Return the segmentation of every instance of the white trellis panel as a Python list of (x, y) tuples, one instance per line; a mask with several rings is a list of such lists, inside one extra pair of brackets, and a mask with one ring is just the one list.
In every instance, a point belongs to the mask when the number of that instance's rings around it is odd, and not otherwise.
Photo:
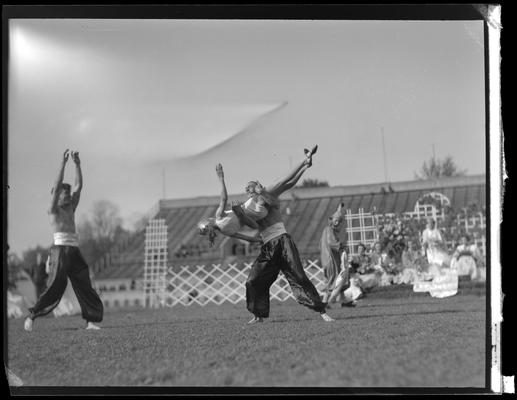
[(152, 308), (158, 307), (165, 302), (166, 284), (165, 278), (167, 270), (168, 255), (167, 246), (167, 226), (164, 219), (155, 219), (149, 221), (145, 235), (144, 260), (144, 286), (143, 284), (144, 295), (143, 304)]
[(469, 217), (465, 214), (459, 214), (457, 217), (457, 225), (463, 227), (467, 233), (468, 233), (474, 230), (482, 230), (486, 229), (486, 217), (482, 212), (477, 212)]
[(440, 213), (435, 206), (431, 204), (419, 204), (417, 201), (414, 211), (404, 212), (403, 216), (416, 218), (417, 220), (431, 218), (438, 221), (445, 219), (445, 214), (442, 208)]
[(347, 236), (347, 243), (349, 251), (349, 256), (354, 256), (358, 254), (357, 249), (358, 245), (362, 243), (367, 246), (372, 246), (378, 239), (378, 223), (376, 215), (370, 212), (366, 212), (360, 207), (358, 214), (352, 214), (351, 209), (346, 210), (345, 218), (347, 226), (346, 228)]

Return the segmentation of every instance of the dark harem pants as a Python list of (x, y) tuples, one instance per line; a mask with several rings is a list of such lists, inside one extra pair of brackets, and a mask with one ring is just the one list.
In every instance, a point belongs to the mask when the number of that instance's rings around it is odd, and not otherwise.
[(103, 304), (99, 296), (92, 286), (89, 274), (88, 266), (78, 248), (74, 246), (52, 246), (50, 252), (50, 266), (51, 272), (49, 278), (50, 284), (46, 290), (37, 301), (33, 307), (29, 308), (30, 316), (33, 319), (48, 314), (59, 304), (67, 285), (67, 278), (69, 278), (81, 308), (83, 319), (89, 322), (98, 322), (102, 321), (103, 315)]
[(251, 270), (246, 283), (246, 293), (247, 309), (257, 317), (267, 318), (269, 316), (270, 304), (270, 299), (269, 290), (271, 286), (277, 278), (281, 270), (290, 285), (293, 294), (297, 302), (309, 308), (321, 313), (325, 312), (325, 304), (321, 301), (319, 293), (312, 283), (306, 275), (302, 265), (298, 251), (289, 234), (285, 233), (262, 245), (260, 254), (252, 266)]

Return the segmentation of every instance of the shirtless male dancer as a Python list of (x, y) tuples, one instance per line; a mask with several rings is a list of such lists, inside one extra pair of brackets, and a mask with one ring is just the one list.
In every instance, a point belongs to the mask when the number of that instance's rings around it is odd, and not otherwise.
[[(269, 290), (281, 270), (289, 284), (297, 302), (320, 313), (322, 318), (326, 321), (335, 321), (326, 312), (326, 304), (321, 301), (319, 293), (307, 276), (303, 268), (297, 248), (290, 235), (286, 231), (278, 205), (269, 206), (269, 211), (266, 217), (257, 221), (259, 232), (263, 242), (259, 255), (253, 264), (246, 283), (246, 295), (247, 309), (255, 316), (247, 323), (252, 324), (260, 322), (269, 316), (270, 304)], [(267, 194), (278, 200), (280, 195), (295, 186), (305, 170), (312, 165), (312, 155), (317, 151), (317, 145), (310, 151), (305, 150), (306, 158), (287, 176), (276, 183), (266, 187)], [(245, 187), (249, 197), (248, 201), (252, 200), (257, 182), (251, 181)]]
[[(71, 152), (67, 149), (64, 153), (59, 173), (51, 192), (51, 203), (48, 211), (54, 238), (54, 244), (50, 250), (49, 262), (50, 266), (49, 286), (33, 307), (29, 309), (29, 316), (25, 319), (24, 327), (25, 331), (32, 331), (34, 319), (49, 313), (58, 305), (65, 290), (69, 278), (81, 308), (83, 318), (87, 322), (86, 329), (101, 329), (92, 322), (102, 322), (103, 314), (103, 304), (97, 293), (93, 288), (90, 279), (88, 267), (78, 248), (78, 237), (75, 224), (75, 211), (78, 205), (82, 188), (82, 176), (79, 156), (79, 152)], [(65, 167), (70, 154), (75, 164), (76, 176), (74, 188), (72, 194), (70, 185), (63, 182)]]

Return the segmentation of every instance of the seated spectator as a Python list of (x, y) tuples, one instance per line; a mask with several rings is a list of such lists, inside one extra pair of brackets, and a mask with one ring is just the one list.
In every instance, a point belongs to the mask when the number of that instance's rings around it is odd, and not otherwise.
[(380, 242), (375, 242), (373, 250), (371, 256), (373, 267), (376, 272), (378, 276), (380, 286), (385, 286), (397, 283), (399, 283), (398, 277), (402, 271), (402, 266), (396, 262), (395, 258), (389, 255), (387, 251), (382, 250)]
[(425, 269), (426, 260), (422, 255), (420, 250), (419, 250), (416, 242), (412, 240), (409, 240), (406, 247), (403, 252), (402, 257), (402, 270), (399, 276), (398, 283), (405, 284), (413, 284), (419, 277), (419, 275), (423, 273)]
[(361, 243), (358, 246), (358, 254), (352, 257), (350, 261), (351, 273), (354, 274), (360, 271), (364, 273), (364, 271), (368, 269), (370, 264), (371, 264), (371, 260), (366, 250), (366, 246)]
[(457, 270), (459, 276), (469, 276), (471, 280), (479, 279), (478, 278), (480, 274), (478, 268), (482, 262), (482, 256), (478, 247), (474, 244), (470, 244), (469, 236), (465, 234), (461, 237), (460, 242), (452, 256), (451, 263), (451, 269)]
[(380, 285), (383, 286), (399, 283), (398, 278), (399, 274), (402, 270), (392, 257), (386, 252), (381, 252), (381, 261), (380, 266), (382, 269), (380, 280)]
[(407, 245), (402, 254), (402, 263), (403, 269), (414, 269), (418, 272), (422, 272), (425, 268), (425, 261), (420, 250), (419, 250), (416, 242), (412, 240), (408, 240)]
[(379, 242), (375, 242), (372, 250), (370, 254), (371, 264), (375, 270), (380, 270), (381, 267), (382, 269), (381, 263), (382, 265), (383, 257), (381, 248), (381, 244)]
[(360, 254), (356, 258), (354, 264), (356, 267), (355, 272), (356, 270), (355, 278), (357, 278), (358, 284), (364, 292), (372, 289), (380, 285), (383, 272), (381, 265), (380, 243), (376, 242), (374, 246), (374, 250), (368, 255), (364, 246), (360, 244)]

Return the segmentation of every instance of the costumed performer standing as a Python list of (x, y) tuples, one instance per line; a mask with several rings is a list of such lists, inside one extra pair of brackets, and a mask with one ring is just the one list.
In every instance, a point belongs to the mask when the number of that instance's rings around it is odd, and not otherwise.
[[(51, 274), (48, 287), (41, 296), (33, 307), (29, 308), (29, 316), (25, 319), (24, 327), (25, 331), (32, 331), (34, 320), (39, 317), (47, 314), (57, 307), (66, 288), (69, 278), (81, 308), (82, 316), (86, 323), (86, 329), (101, 329), (93, 322), (101, 322), (103, 318), (103, 304), (91, 283), (88, 266), (83, 257), (78, 247), (79, 238), (76, 232), (75, 217), (75, 211), (78, 205), (83, 184), (79, 153), (67, 149), (64, 153), (59, 172), (51, 192), (51, 203), (48, 211), (54, 238), (54, 244), (50, 250)], [(65, 166), (70, 155), (75, 164), (76, 178), (73, 192), (69, 183), (63, 183)]]
[(350, 286), (347, 256), (345, 249), (345, 244), (339, 240), (339, 235), (341, 228), (343, 219), (344, 203), (340, 203), (337, 209), (332, 216), (328, 218), (328, 223), (323, 230), (320, 242), (320, 253), (321, 265), (323, 269), (326, 282), (323, 297), (323, 302), (330, 304), (337, 300), (339, 296), (343, 306), (348, 305), (355, 305), (355, 302), (346, 301), (343, 292)]

